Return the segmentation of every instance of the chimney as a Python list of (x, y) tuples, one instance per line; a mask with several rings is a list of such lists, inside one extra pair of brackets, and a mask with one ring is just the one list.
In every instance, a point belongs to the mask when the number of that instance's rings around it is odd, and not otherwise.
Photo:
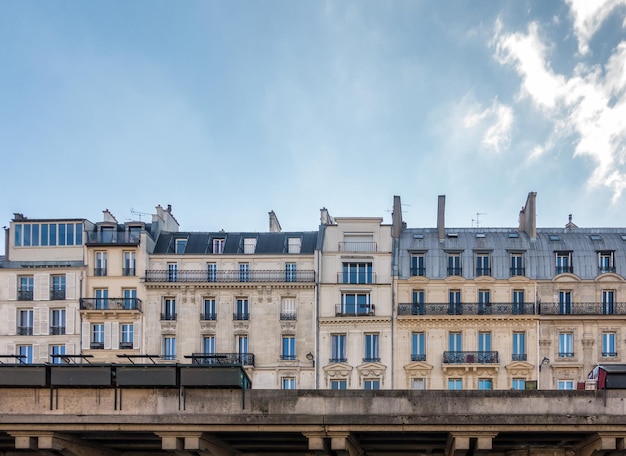
[(335, 222), (333, 217), (331, 217), (328, 211), (325, 207), (320, 210), (320, 221), (321, 225), (333, 225)]
[(401, 200), (400, 196), (394, 196), (393, 208), (392, 217), (392, 237), (398, 239), (400, 238), (402, 232), (403, 224), (402, 217)]
[(438, 207), (437, 222), (437, 226), (438, 234), (440, 242), (443, 242), (445, 239), (445, 195), (438, 195)]
[(281, 227), (276, 215), (274, 211), (273, 210), (269, 212), (269, 231), (272, 232), (281, 232)]
[(531, 239), (535, 239), (537, 237), (536, 226), (536, 192), (529, 192), (525, 205), (521, 209), (519, 217), (519, 230), (526, 233)]
[(105, 222), (109, 222), (118, 223), (117, 219), (114, 216), (108, 209), (105, 209), (103, 212), (103, 221)]

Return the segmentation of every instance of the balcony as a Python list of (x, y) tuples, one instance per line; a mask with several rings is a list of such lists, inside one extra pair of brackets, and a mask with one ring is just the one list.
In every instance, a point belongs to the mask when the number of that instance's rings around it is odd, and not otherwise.
[(510, 276), (514, 277), (515, 276), (525, 276), (525, 268), (521, 267), (514, 267), (510, 268)]
[(18, 290), (17, 293), (17, 299), (20, 301), (32, 301), (33, 299), (33, 291), (31, 290)]
[(66, 289), (52, 288), (50, 290), (50, 300), (65, 300), (66, 298)]
[(555, 273), (556, 275), (566, 273), (573, 273), (573, 266), (556, 266), (555, 271)]
[(425, 276), (425, 268), (423, 267), (414, 268), (412, 267), (410, 271), (411, 276)]
[[(485, 276), (491, 276), (491, 268), (476, 268), (475, 273), (476, 277)], [(459, 274), (454, 274), (457, 275), (461, 275)]]
[(535, 303), (421, 303), (400, 303), (398, 306), (398, 316), (424, 315), (535, 315)]
[(375, 363), (380, 362), (380, 357), (366, 357), (361, 360), (364, 362), (373, 362), (371, 363), (377, 362)]
[(293, 321), (297, 320), (297, 312), (293, 311), (282, 311), (280, 314), (280, 320), (286, 321), (289, 320), (293, 320)]
[(132, 267), (134, 268), (123, 268), (123, 276), (135, 276), (136, 274), (136, 268)]
[(599, 266), (598, 272), (599, 274), (608, 273), (614, 273), (616, 272), (616, 268), (615, 267), (607, 266)]
[(105, 231), (101, 232), (91, 232), (87, 233), (87, 238), (85, 244), (88, 246), (98, 246), (115, 245), (138, 246), (140, 243), (140, 235), (136, 233), (122, 232), (114, 232)]
[(443, 356), (443, 364), (499, 364), (499, 357), (497, 351), (444, 351)]
[(460, 267), (448, 267), (447, 270), (447, 275), (450, 276), (462, 276), (462, 268)]
[(337, 304), (335, 308), (335, 316), (375, 316), (375, 304), (363, 304), (353, 305)]
[(377, 252), (377, 244), (374, 242), (339, 242), (339, 252)]
[(246, 312), (247, 313), (241, 312), (235, 312), (237, 313), (233, 313), (233, 320), (238, 321), (245, 321), (249, 320), (249, 318), (250, 314)]
[(66, 333), (66, 328), (63, 324), (63, 326), (50, 326), (49, 329), (49, 334), (52, 335), (65, 335)]
[(17, 335), (33, 335), (33, 326), (17, 326)]
[(542, 302), (539, 306), (541, 316), (542, 315), (626, 315), (626, 303), (622, 302), (610, 302), (604, 303), (600, 302), (586, 303), (561, 303), (557, 302), (551, 303)]
[(119, 345), (119, 349), (133, 349), (133, 342), (120, 342)]
[(411, 361), (414, 362), (425, 362), (426, 360), (426, 355), (424, 354), (412, 354), (411, 357)]
[(329, 363), (343, 363), (347, 362), (347, 358), (343, 357), (335, 357), (329, 359)]
[(315, 281), (315, 272), (312, 270), (289, 271), (287, 274), (284, 270), (253, 270), (244, 272), (238, 270), (224, 270), (207, 272), (206, 270), (179, 270), (173, 275), (172, 271), (164, 270), (147, 270), (145, 281), (152, 282), (213, 283), (247, 283), (272, 282), (276, 283), (283, 282), (312, 283)]
[(90, 344), (90, 349), (104, 349), (104, 342), (96, 342), (92, 341)]
[(516, 353), (512, 354), (512, 361), (527, 361), (527, 354), (523, 353)]
[(602, 357), (617, 357), (617, 352), (602, 352)]
[(216, 319), (216, 314), (215, 312), (211, 312), (209, 313), (201, 313), (200, 316), (200, 320), (203, 321), (215, 321)]
[(254, 366), (255, 362), (254, 355), (253, 353), (193, 353), (191, 356), (193, 364), (226, 366)]
[(107, 268), (94, 268), (94, 276), (98, 277), (107, 276)]
[(80, 298), (80, 310), (137, 310), (141, 311), (141, 300), (137, 298)]
[(372, 272), (346, 273), (341, 272), (337, 274), (337, 284), (373, 284), (377, 283), (376, 278), (376, 274)]
[(177, 319), (177, 313), (167, 312), (165, 313), (161, 313), (160, 316), (160, 320), (163, 321), (176, 321)]
[(289, 360), (291, 361), (296, 360), (296, 355), (294, 354), (282, 354), (280, 357), (281, 360)]
[(573, 358), (574, 356), (574, 352), (559, 352), (558, 355), (561, 358)]

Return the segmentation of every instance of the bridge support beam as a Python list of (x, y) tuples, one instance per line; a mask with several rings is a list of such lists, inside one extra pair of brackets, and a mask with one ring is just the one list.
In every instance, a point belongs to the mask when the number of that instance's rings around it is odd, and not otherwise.
[(241, 453), (234, 449), (227, 443), (211, 435), (200, 432), (187, 433), (171, 432), (158, 434), (162, 440), (162, 449), (175, 452), (175, 454), (182, 456), (187, 455), (226, 456), (235, 456)]
[(62, 433), (50, 432), (37, 433), (36, 435), (20, 432), (9, 432), (15, 439), (15, 448), (19, 450), (37, 450), (41, 454), (45, 454), (49, 451), (54, 451), (64, 455), (79, 456), (112, 456), (120, 454), (115, 451), (98, 448), (78, 439), (73, 438)]
[(626, 433), (615, 433), (599, 432), (580, 444), (574, 448), (574, 456), (602, 456), (616, 451), (624, 454), (626, 449), (625, 446)]
[(331, 449), (339, 456), (363, 456), (365, 453), (354, 436), (348, 432), (328, 432), (328, 437), (330, 437), (331, 443)]
[(491, 452), (492, 448), (492, 442), (497, 433), (451, 433), (448, 437), (446, 448), (445, 456), (465, 456), (471, 449), (473, 454), (487, 454)]

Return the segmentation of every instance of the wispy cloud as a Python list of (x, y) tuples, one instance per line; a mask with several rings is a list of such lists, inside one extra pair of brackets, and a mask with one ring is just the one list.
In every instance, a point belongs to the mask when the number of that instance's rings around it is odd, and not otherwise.
[(626, 0), (565, 0), (570, 8), (573, 19), (574, 31), (577, 37), (578, 41), (579, 52), (584, 55), (588, 53), (589, 49), (589, 41), (598, 30), (602, 24), (616, 8), (626, 6)]
[(485, 130), (481, 141), (481, 145), (486, 148), (491, 149), (498, 153), (509, 146), (510, 142), (510, 133), (514, 118), (513, 110), (509, 106), (499, 103), (496, 98), (490, 106), (478, 112), (474, 112), (466, 115), (463, 120), (463, 124), (465, 128), (476, 128), (482, 125)]
[[(513, 66), (522, 80), (519, 94), (521, 99), (529, 98), (543, 115), (553, 123), (553, 130), (545, 144), (534, 148), (530, 158), (537, 158), (546, 153), (557, 138), (575, 137), (574, 155), (590, 157), (596, 166), (587, 183), (591, 187), (606, 186), (612, 190), (614, 203), (619, 198), (626, 187), (626, 48), (626, 42), (622, 42), (614, 48), (610, 58), (602, 64), (590, 65), (580, 61), (570, 75), (556, 73), (552, 68), (547, 46), (542, 39), (539, 24), (532, 22), (525, 33), (504, 33), (500, 23), (496, 24), (495, 47), (495, 57), (500, 64)], [(585, 47), (588, 40), (599, 27), (602, 20), (606, 19), (617, 3), (602, 2), (596, 9), (587, 8), (583, 3), (571, 0), (572, 14), (576, 17), (575, 28)]]

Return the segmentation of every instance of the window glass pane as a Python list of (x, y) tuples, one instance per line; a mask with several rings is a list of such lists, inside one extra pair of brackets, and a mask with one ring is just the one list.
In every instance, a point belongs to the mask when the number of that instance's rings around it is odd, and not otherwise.
[(74, 245), (74, 224), (70, 224), (72, 223), (68, 224), (67, 225), (67, 240), (66, 245)]
[(34, 246), (38, 246), (39, 244), (39, 224), (33, 224), (32, 226), (31, 239), (31, 245)]
[(53, 223), (52, 222), (49, 226), (49, 237), (50, 241), (49, 244), (51, 246), (56, 246), (57, 244), (57, 225)]
[(22, 225), (20, 224), (15, 224), (14, 227), (14, 234), (15, 232), (14, 242), (15, 246), (22, 246)]
[(59, 232), (58, 233), (58, 244), (62, 246), (62, 245), (66, 245), (66, 224), (62, 223), (58, 225)]
[(76, 240), (75, 244), (78, 245), (82, 245), (82, 235), (83, 235), (82, 231), (83, 227), (82, 223), (76, 223), (75, 226), (75, 232)]
[(29, 224), (25, 224), (24, 227), (24, 232), (23, 245), (26, 246), (30, 246), (31, 244), (31, 225)]
[(41, 245), (43, 246), (47, 246), (49, 242), (48, 224), (41, 224)]

